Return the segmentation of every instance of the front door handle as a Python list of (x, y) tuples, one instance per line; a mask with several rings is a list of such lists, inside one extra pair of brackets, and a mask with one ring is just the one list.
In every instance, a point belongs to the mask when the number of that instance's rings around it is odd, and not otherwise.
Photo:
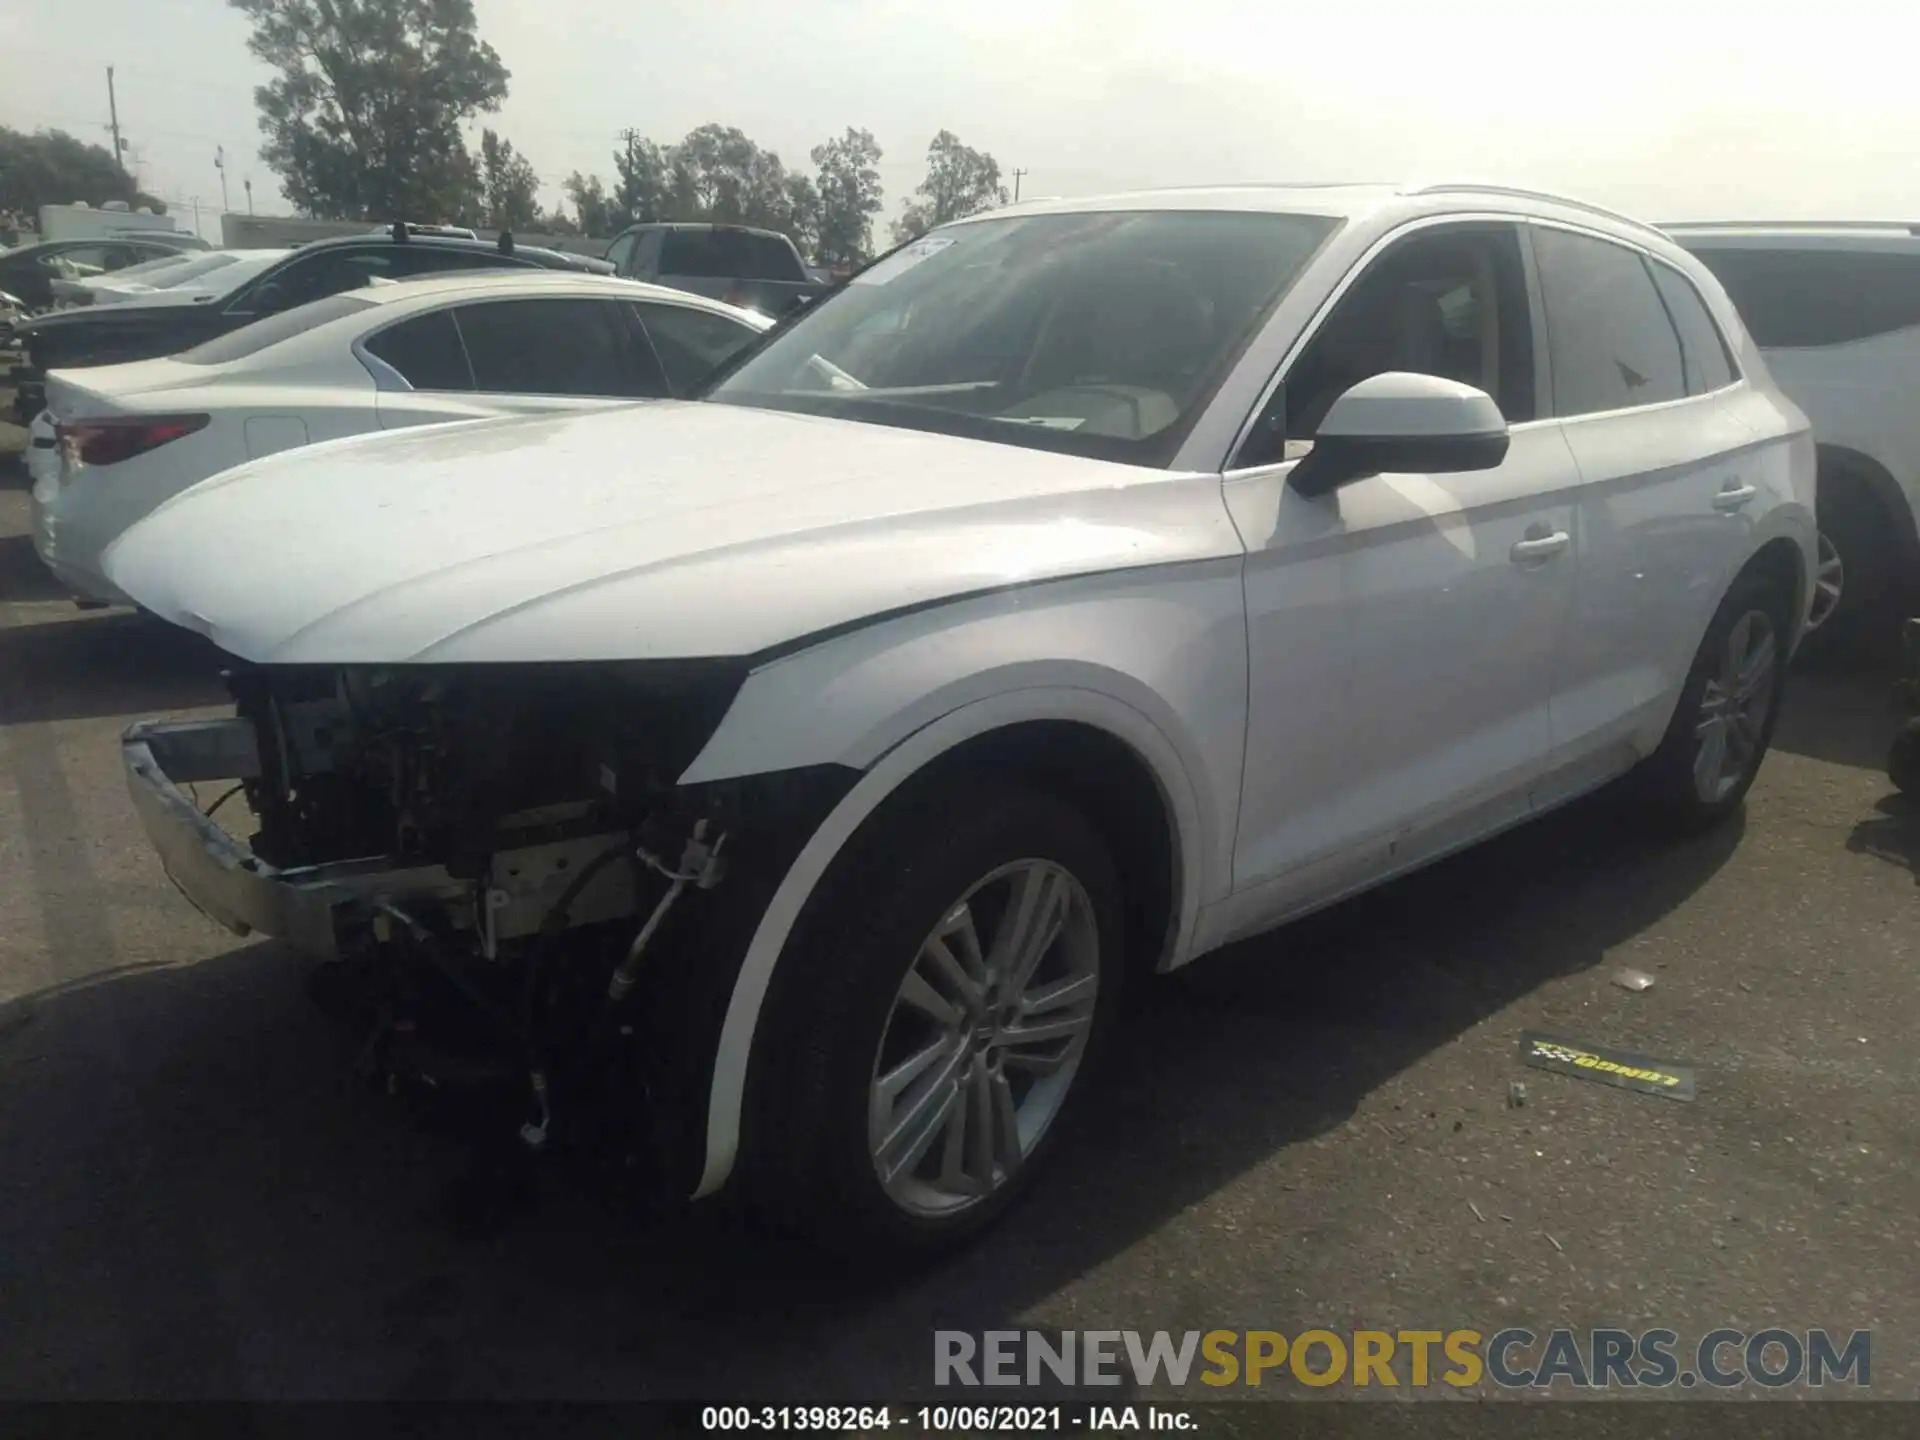
[(1758, 494), (1757, 487), (1750, 485), (1736, 485), (1729, 483), (1716, 494), (1713, 501), (1714, 509), (1730, 513), (1740, 510)]
[(1570, 543), (1570, 535), (1564, 531), (1557, 531), (1550, 534), (1523, 539), (1515, 543), (1510, 550), (1510, 557), (1515, 563), (1528, 564), (1546, 560), (1563, 552)]

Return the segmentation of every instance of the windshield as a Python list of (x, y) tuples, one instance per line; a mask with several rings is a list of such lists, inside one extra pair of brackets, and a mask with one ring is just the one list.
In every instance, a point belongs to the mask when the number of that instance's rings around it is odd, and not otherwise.
[(715, 402), (803, 411), (908, 428), (942, 431), (1150, 466), (1165, 466), (1254, 333), (1337, 222), (1325, 217), (1230, 211), (1143, 211), (1035, 215), (957, 224), (929, 234), (875, 263), (724, 377), (705, 398)]

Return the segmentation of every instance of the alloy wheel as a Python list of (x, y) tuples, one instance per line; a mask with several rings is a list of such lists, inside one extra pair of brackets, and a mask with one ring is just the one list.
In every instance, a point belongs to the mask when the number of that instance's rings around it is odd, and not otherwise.
[(1818, 534), (1817, 566), (1806, 628), (1809, 634), (1830, 619), (1841, 604), (1845, 577), (1842, 559), (1826, 533), (1822, 531)]
[(1774, 623), (1763, 610), (1745, 611), (1728, 631), (1715, 669), (1706, 680), (1696, 720), (1696, 748), (1693, 773), (1697, 796), (1709, 805), (1719, 803), (1738, 788), (1758, 761), (1775, 697), (1779, 645)]
[(896, 1205), (917, 1216), (947, 1218), (995, 1194), (1016, 1176), (1058, 1114), (1080, 1066), (1093, 1025), (1100, 984), (1099, 930), (1087, 891), (1070, 872), (1049, 860), (1029, 859), (1003, 866), (975, 883), (945, 915), (915, 954), (894, 998), (876, 1056), (869, 1093), (869, 1151), (882, 1186)]

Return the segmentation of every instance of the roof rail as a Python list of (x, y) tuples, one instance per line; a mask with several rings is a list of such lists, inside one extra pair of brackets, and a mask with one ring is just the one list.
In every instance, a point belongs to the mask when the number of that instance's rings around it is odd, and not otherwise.
[(1920, 223), (1903, 221), (1762, 220), (1724, 220), (1663, 222), (1659, 228), (1669, 231), (1687, 231), (1717, 229), (1828, 231), (1842, 231), (1868, 233), (1887, 232), (1920, 235)]
[(1645, 231), (1658, 232), (1661, 228), (1637, 217), (1600, 205), (1559, 194), (1508, 185), (1465, 182), (1447, 182), (1415, 186), (1406, 193), (1417, 195), (1456, 192), (1477, 192), (1555, 204), (1606, 218)]

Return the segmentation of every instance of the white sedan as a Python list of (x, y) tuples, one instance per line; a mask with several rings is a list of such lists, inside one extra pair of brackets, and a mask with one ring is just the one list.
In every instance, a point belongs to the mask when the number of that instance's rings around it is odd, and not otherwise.
[[(772, 325), (768, 318), (681, 292), (608, 277), (518, 271), (459, 273), (355, 290), (268, 318), (173, 357), (49, 374), (47, 411), (34, 425), (32, 512), (35, 549), (54, 574), (80, 599), (124, 603), (126, 597), (100, 572), (100, 554), (123, 530), (190, 485), (251, 459), (326, 440), (441, 421), (568, 410), (681, 394)], [(50, 429), (58, 433), (58, 450), (40, 444)]]
[(195, 252), (83, 280), (52, 282), (56, 295), (97, 307), (135, 302), (152, 297), (162, 297), (174, 304), (190, 297), (212, 299), (224, 297), (277, 263), (289, 252), (282, 248), (223, 251)]
[[(1510, 828), (1616, 778), (1669, 826), (1700, 828), (1734, 814), (1764, 758), (1815, 576), (1814, 442), (1710, 272), (1659, 231), (1599, 208), (1510, 189), (1334, 187), (1206, 190), (1031, 203), (945, 225), (854, 276), (686, 402), (364, 439), (258, 462), (179, 498), (121, 538), (106, 567), (127, 594), (231, 655), (232, 719), (133, 726), (123, 750), (134, 803), (170, 875), (210, 915), (333, 958), (366, 1002), (368, 1044), (432, 1080), (448, 1074), (421, 1035), (477, 1036), (527, 1104), (502, 1122), (530, 1145), (621, 1143), (684, 1196), (758, 1185), (769, 1213), (864, 1254), (952, 1243), (1000, 1214), (1042, 1162), (1111, 1043), (1121, 988)], [(240, 784), (255, 838), (244, 844), (192, 803), (192, 782)], [(1076, 1154), (1090, 1192), (1132, 1184), (1127, 1155)], [(449, 997), (396, 1036), (391, 1004), (418, 980)]]

